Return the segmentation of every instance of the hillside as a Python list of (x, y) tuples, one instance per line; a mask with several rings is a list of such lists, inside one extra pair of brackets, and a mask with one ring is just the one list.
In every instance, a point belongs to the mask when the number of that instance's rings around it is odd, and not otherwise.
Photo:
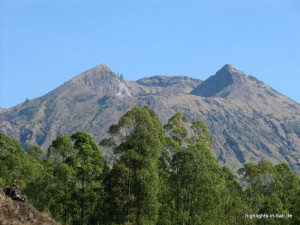
[[(275, 163), (287, 161), (295, 170), (300, 166), (300, 105), (288, 98), (282, 95), (254, 77), (248, 75), (229, 65), (225, 65), (214, 75), (203, 81), (187, 77), (157, 76), (141, 79), (137, 81), (127, 81), (120, 79), (107, 65), (100, 65), (73, 78), (44, 96), (28, 101), (11, 108), (0, 111), (0, 131), (18, 139), (25, 145), (31, 143), (36, 143), (46, 148), (58, 134), (71, 134), (78, 130), (84, 130), (89, 132), (99, 141), (105, 137), (108, 128), (111, 124), (116, 123), (123, 113), (129, 110), (135, 105), (141, 106), (148, 105), (156, 111), (163, 124), (177, 111), (184, 113), (191, 119), (202, 120), (209, 128), (215, 140), (214, 153), (220, 161), (235, 170), (241, 167), (242, 163), (250, 161), (258, 161), (262, 159), (267, 159)], [(112, 158), (112, 152), (106, 152), (106, 159)]]
[(10, 197), (5, 195), (2, 191), (2, 189), (0, 189), (0, 224), (3, 225), (13, 225), (11, 224), (20, 225), (25, 225), (23, 224), (29, 225), (33, 224), (40, 225), (54, 225), (58, 224), (51, 218), (47, 215), (39, 212), (32, 206), (25, 202), (17, 201), (19, 200), (14, 200)]

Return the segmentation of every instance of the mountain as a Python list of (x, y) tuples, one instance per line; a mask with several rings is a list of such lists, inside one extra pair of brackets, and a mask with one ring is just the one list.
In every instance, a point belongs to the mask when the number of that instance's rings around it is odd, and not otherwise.
[[(89, 132), (99, 141), (105, 137), (108, 128), (111, 124), (116, 123), (121, 116), (135, 105), (141, 106), (147, 105), (154, 109), (164, 124), (175, 112), (179, 111), (187, 115), (192, 120), (200, 120), (206, 123), (215, 140), (214, 153), (222, 163), (226, 164), (233, 170), (240, 168), (242, 163), (249, 161), (258, 161), (262, 159), (267, 159), (274, 163), (287, 162), (296, 170), (300, 165), (300, 105), (292, 100), (284, 96), (254, 77), (246, 74), (230, 65), (226, 65), (205, 81), (184, 76), (156, 76), (145, 78), (135, 81), (125, 81), (118, 76), (107, 66), (102, 64), (83, 73), (68, 81), (44, 96), (28, 101), (11, 108), (0, 111), (0, 131), (18, 139), (25, 145), (32, 143), (36, 143), (46, 148), (58, 134), (70, 134), (79, 130), (84, 130)], [(114, 155), (110, 152), (105, 150), (106, 157), (109, 161)]]

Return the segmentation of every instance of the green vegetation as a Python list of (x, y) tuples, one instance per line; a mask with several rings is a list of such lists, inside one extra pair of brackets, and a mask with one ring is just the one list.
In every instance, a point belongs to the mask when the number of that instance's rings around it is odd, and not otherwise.
[[(237, 224), (300, 224), (300, 181), (292, 172), (289, 166), (285, 163), (274, 165), (267, 161), (262, 161), (257, 164), (247, 162), (239, 171), (240, 180), (226, 167), (222, 167), (212, 153), (213, 140), (204, 124), (199, 121), (190, 122), (184, 115), (177, 113), (169, 119), (168, 123), (163, 127), (154, 111), (147, 107), (136, 107), (122, 116), (117, 124), (110, 126), (108, 138), (101, 141), (100, 145), (113, 150), (115, 154), (114, 164), (110, 167), (105, 161), (102, 150), (89, 133), (80, 131), (70, 135), (60, 135), (53, 141), (46, 154), (39, 146), (32, 145), (26, 153), (19, 142), (0, 133), (0, 186), (15, 183), (22, 188), (27, 195), (29, 200), (38, 210), (47, 212), (54, 218), (64, 224), (98, 224), (111, 225), (115, 224), (150, 225), (179, 225), (216, 224), (220, 225)], [(249, 219), (253, 215), (291, 214), (293, 218), (255, 218)]]
[(117, 159), (107, 179), (108, 206), (111, 222), (118, 224), (156, 224), (158, 216), (159, 205), (158, 198), (159, 185), (158, 164), (159, 157), (164, 145), (164, 133), (163, 128), (154, 112), (147, 107), (141, 108), (135, 107), (122, 117), (117, 125), (113, 125), (110, 129), (111, 138), (109, 143), (113, 144)]

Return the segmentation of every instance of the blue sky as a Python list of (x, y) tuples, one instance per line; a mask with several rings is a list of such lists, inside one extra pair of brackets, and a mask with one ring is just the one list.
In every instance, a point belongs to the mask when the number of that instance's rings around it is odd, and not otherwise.
[(126, 80), (133, 80), (152, 75), (186, 75), (204, 80), (228, 63), (261, 80), (295, 101), (300, 102), (300, 0), (176, 0), (76, 0), (0, 0), (0, 108), (8, 108), (22, 102), (27, 98), (32, 99), (42, 95), (82, 72), (99, 64), (104, 63), (111, 67), (113, 71), (123, 74)]

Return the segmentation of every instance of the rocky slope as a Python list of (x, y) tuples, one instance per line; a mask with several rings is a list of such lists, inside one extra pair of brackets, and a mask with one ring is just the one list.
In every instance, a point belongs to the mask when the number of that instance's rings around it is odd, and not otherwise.
[[(20, 194), (14, 187), (13, 193), (6, 193), (0, 188), (0, 224), (3, 225), (25, 225), (23, 224), (29, 225), (33, 224), (38, 225), (56, 225), (57, 223), (51, 218), (47, 215), (39, 212), (33, 207), (26, 202), (20, 200), (23, 198), (19, 198)], [(6, 189), (11, 189), (11, 187), (7, 187)]]
[[(300, 105), (277, 92), (262, 82), (253, 77), (248, 75), (229, 65), (225, 65), (213, 76), (204, 81), (186, 77), (179, 77), (157, 76), (141, 79), (135, 82), (122, 80), (105, 65), (100, 65), (79, 75), (46, 95), (5, 110), (0, 110), (0, 132), (18, 138), (23, 144), (36, 143), (46, 148), (57, 135), (63, 133), (70, 134), (78, 130), (85, 130), (91, 133), (99, 141), (105, 137), (107, 129), (111, 124), (116, 123), (122, 114), (130, 109), (135, 105), (148, 105), (156, 111), (163, 123), (177, 111), (182, 112), (192, 119), (198, 119), (203, 121), (207, 124), (215, 139), (214, 152), (220, 161), (236, 171), (243, 163), (249, 161), (258, 161), (262, 159), (268, 159), (275, 163), (286, 161), (296, 170), (300, 165)], [(106, 158), (112, 157), (111, 153), (106, 152)]]

